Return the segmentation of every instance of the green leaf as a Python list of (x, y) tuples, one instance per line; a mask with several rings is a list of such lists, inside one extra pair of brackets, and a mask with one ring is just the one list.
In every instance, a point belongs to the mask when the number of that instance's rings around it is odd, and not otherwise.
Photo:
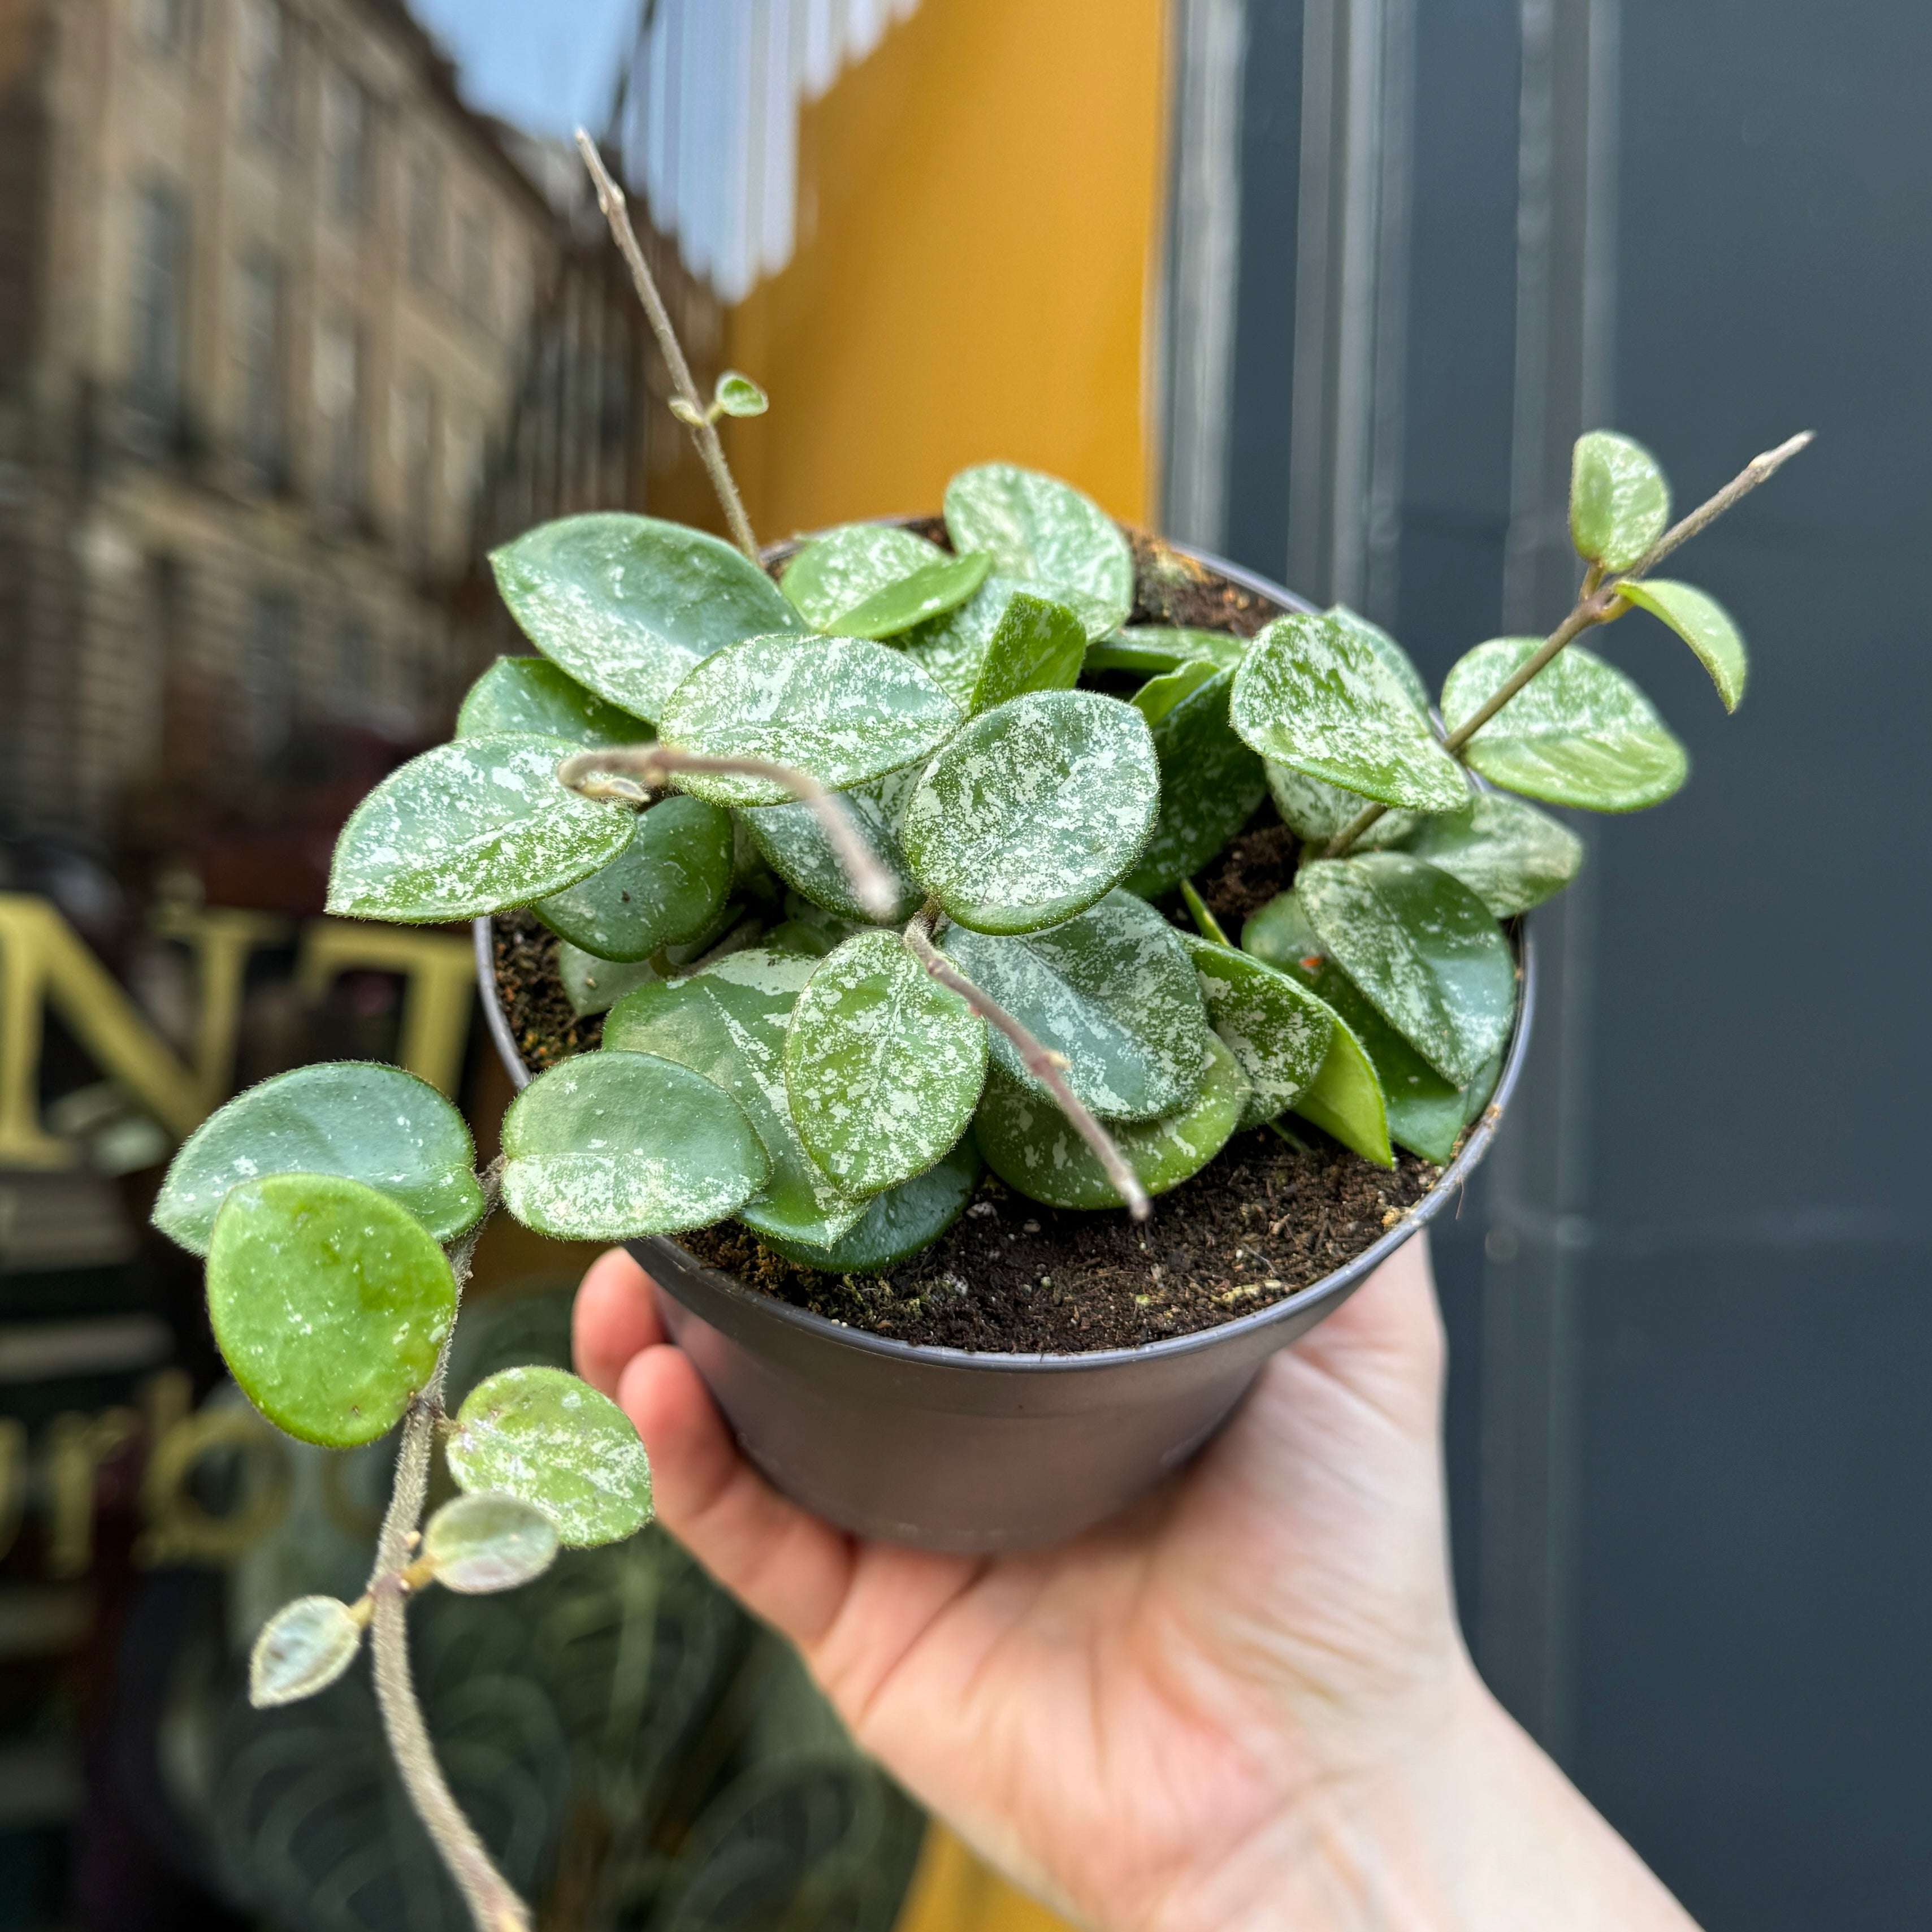
[(762, 934), (761, 944), (765, 950), (778, 955), (812, 958), (823, 958), (833, 950), (838, 942), (820, 926), (800, 920), (786, 920)]
[(341, 1062), (308, 1065), (262, 1082), (228, 1102), (194, 1132), (172, 1161), (152, 1210), (153, 1224), (190, 1252), (206, 1255), (218, 1211), (231, 1188), (272, 1172), (337, 1174), (360, 1180), (393, 1197), (417, 1217), (439, 1243), (452, 1240), (476, 1222), (484, 1205), (474, 1173), (475, 1150), (469, 1130), (458, 1109), (427, 1082), (397, 1067), (370, 1063)]
[(422, 1554), (434, 1564), (436, 1582), (460, 1594), (492, 1594), (522, 1586), (542, 1574), (554, 1562), (559, 1546), (558, 1531), (549, 1515), (532, 1503), (510, 1495), (486, 1492), (460, 1495), (437, 1509), (424, 1526)]
[(1155, 829), (1126, 883), (1128, 890), (1150, 899), (1168, 891), (1213, 858), (1253, 813), (1267, 790), (1263, 761), (1234, 733), (1228, 718), (1234, 673), (1197, 660), (1144, 686), (1132, 701), (1149, 722), (1161, 774), (1161, 801)]
[(759, 385), (740, 372), (728, 370), (718, 376), (714, 391), (714, 404), (722, 414), (739, 418), (752, 418), (764, 414), (769, 407), (769, 398)]
[(1377, 852), (1303, 866), (1293, 890), (1322, 944), (1385, 1019), (1444, 1078), (1458, 1087), (1466, 1083), (1507, 1040), (1515, 1007), (1515, 967), (1507, 941), (1492, 916), (1474, 893), (1450, 875), (1406, 854)]
[(840, 1274), (875, 1273), (920, 1252), (944, 1234), (962, 1214), (976, 1184), (982, 1167), (975, 1140), (970, 1130), (934, 1166), (874, 1197), (861, 1219), (847, 1233), (829, 1245), (814, 1245), (766, 1233), (759, 1237), (765, 1244), (796, 1264)]
[[(1549, 803), (1604, 812), (1630, 811), (1658, 804), (1677, 791), (1688, 773), (1688, 756), (1637, 687), (1624, 674), (1577, 644), (1566, 648), (1467, 742), (1462, 754), (1472, 768), (1494, 784)], [(1442, 710), (1452, 732), (1474, 713), (1541, 645), (1534, 638), (1504, 638), (1480, 644), (1454, 666), (1444, 686)]]
[(214, 1339), (236, 1382), (262, 1414), (290, 1435), (328, 1447), (346, 1448), (374, 1440), (389, 1430), (430, 1376), (455, 1313), (455, 1286), (442, 1248), (414, 1216), (388, 1196), (357, 1180), (334, 1175), (274, 1174), (232, 1189), (215, 1219), (207, 1264), (207, 1294)]
[(1386, 803), (1423, 810), (1454, 809), (1467, 794), (1466, 780), (1359, 626), (1330, 614), (1320, 617), (1297, 614), (1275, 620), (1262, 632), (1234, 678), (1229, 713), (1233, 728), (1256, 752), (1303, 773)]
[(944, 506), (947, 529), (956, 551), (986, 551), (1000, 575), (1039, 585), (1047, 596), (1075, 609), (1091, 640), (1108, 637), (1124, 623), (1133, 605), (1134, 580), (1131, 549), (1117, 526), (1091, 499), (1053, 478), (1006, 464), (994, 463), (959, 472), (946, 488)]
[(898, 640), (970, 716), (976, 716), (1013, 697), (1034, 689), (1071, 688), (1078, 676), (1087, 646), (1084, 628), (1071, 608), (1032, 592), (1001, 577), (988, 578), (973, 599), (941, 619), (922, 625)]
[(560, 942), (557, 956), (558, 974), (574, 1012), (583, 1018), (606, 1012), (619, 1000), (639, 986), (659, 981), (663, 976), (647, 962), (620, 962), (605, 959), (565, 941)]
[[(1199, 987), (1180, 936), (1151, 906), (1118, 889), (1078, 916), (1032, 936), (998, 937), (949, 926), (939, 946), (962, 972), (1048, 1046), (1066, 1056), (1065, 1078), (1082, 1102), (1103, 1118), (1148, 1120), (1183, 1108), (1197, 1094), (1209, 1052), (1208, 1025)], [(1013, 1044), (995, 1029), (990, 1036), (992, 1059), (1004, 1076), (1044, 1100), (1048, 1090), (1026, 1070)]]
[(512, 1104), (502, 1124), (504, 1204), (518, 1220), (541, 1232), (565, 1238), (616, 1240), (704, 1226), (733, 1214), (766, 1184), (770, 1165), (751, 1124), (731, 1095), (688, 1067), (646, 1053), (608, 1051), (572, 1058), (538, 1076)]
[(916, 876), (957, 922), (986, 932), (1034, 931), (1072, 916), (1101, 897), (1132, 868), (1146, 842), (1159, 806), (1159, 767), (1147, 724), (1132, 706), (1090, 692), (1034, 692), (1012, 700), (970, 722), (928, 765), (907, 808), (901, 842)]
[(1252, 1091), (1243, 1125), (1256, 1126), (1295, 1105), (1313, 1084), (1331, 1047), (1336, 1018), (1328, 1007), (1292, 978), (1250, 954), (1198, 937), (1184, 936), (1183, 942), (1196, 970), (1210, 1024), (1240, 1066)]
[[(974, 1128), (982, 1153), (993, 1171), (1018, 1192), (1048, 1205), (1087, 1210), (1121, 1205), (1096, 1156), (1055, 1106), (994, 1072), (988, 1082)], [(1195, 1174), (1219, 1152), (1236, 1130), (1248, 1100), (1248, 1084), (1228, 1048), (1210, 1035), (1209, 1065), (1198, 1096), (1187, 1108), (1158, 1120), (1112, 1126), (1110, 1134), (1150, 1196), (1164, 1192)]]
[(345, 1604), (326, 1594), (296, 1598), (279, 1610), (262, 1628), (250, 1654), (249, 1678), (249, 1702), (257, 1710), (287, 1705), (317, 1694), (340, 1678), (355, 1660), (361, 1646), (364, 1627)]
[(1669, 522), (1671, 495), (1661, 470), (1648, 452), (1630, 439), (1600, 430), (1583, 435), (1574, 446), (1570, 508), (1570, 530), (1577, 554), (1613, 572), (1634, 566), (1662, 534)]
[(1727, 712), (1734, 712), (1743, 696), (1749, 670), (1744, 641), (1733, 621), (1714, 598), (1694, 586), (1678, 581), (1653, 579), (1620, 583), (1616, 587), (1623, 600), (1657, 616), (1688, 644), (1712, 677)]
[(644, 1448), (624, 1411), (590, 1386), (562, 1369), (524, 1366), (499, 1371), (477, 1384), (462, 1404), (445, 1450), (452, 1474), (465, 1492), (506, 1496), (534, 1506), (549, 1518), (564, 1545), (586, 1548), (622, 1540), (644, 1525), (651, 1514), (651, 1476)]
[(644, 960), (661, 946), (692, 940), (710, 928), (725, 903), (733, 880), (734, 836), (729, 813), (694, 797), (673, 795), (639, 814), (629, 843), (617, 857), (581, 881), (535, 902), (531, 908), (560, 938), (610, 962)]
[(634, 808), (620, 802), (590, 799), (562, 786), (556, 778), (556, 766), (578, 748), (563, 740), (525, 734), (460, 740), (421, 754), (386, 778), (353, 811), (335, 843), (327, 910), (339, 916), (418, 923), (465, 919), (526, 902), (575, 883), (618, 855), (632, 836)]
[(1307, 776), (1271, 759), (1264, 761), (1268, 789), (1283, 821), (1306, 843), (1320, 843), (1333, 838), (1372, 802), (1360, 794)]
[(1118, 671), (1151, 677), (1172, 670), (1191, 661), (1203, 661), (1228, 670), (1238, 668), (1247, 652), (1250, 640), (1224, 632), (1180, 627), (1141, 626), (1124, 628), (1089, 646), (1083, 668), (1090, 672)]
[[(862, 923), (873, 923), (872, 916), (855, 898), (845, 871), (817, 812), (809, 805), (796, 802), (745, 810), (740, 820), (761, 856), (782, 879), (818, 906)], [(912, 877), (899, 841), (899, 823), (923, 766), (916, 762), (871, 783), (837, 794), (858, 835), (897, 892), (888, 922), (901, 924), (916, 910), (925, 895)]]
[(500, 657), (472, 686), (458, 712), (455, 736), (464, 738), (517, 734), (544, 735), (595, 748), (648, 742), (656, 736), (651, 725), (587, 691), (559, 667), (541, 656)]
[(758, 566), (721, 538), (680, 525), (626, 513), (598, 512), (544, 524), (490, 554), (498, 587), (513, 617), (536, 647), (596, 694), (644, 718), (656, 721), (664, 702), (695, 664), (724, 646), (755, 635), (807, 628), (778, 589)]
[(908, 530), (880, 524), (855, 524), (836, 529), (806, 544), (788, 563), (780, 580), (784, 592), (818, 631), (834, 635), (877, 639), (893, 637), (942, 616), (971, 599), (986, 580), (992, 561), (982, 553), (956, 557)]
[(1387, 1169), (1394, 1167), (1384, 1091), (1371, 1059), (1352, 1028), (1337, 1016), (1330, 1050), (1312, 1084), (1296, 1103), (1294, 1112), (1366, 1160)]
[(1385, 631), (1344, 605), (1336, 604), (1327, 614), (1330, 620), (1344, 628), (1368, 646), (1418, 711), (1426, 716), (1431, 704), (1428, 686), (1403, 648)]
[(645, 987), (620, 1002), (607, 1019), (603, 1037), (606, 1048), (652, 1053), (692, 1069), (730, 1094), (750, 1120), (769, 1160), (770, 1175), (762, 1191), (737, 1210), (737, 1219), (764, 1238), (828, 1245), (848, 1232), (866, 1211), (866, 1203), (839, 1189), (809, 1156), (793, 1122), (784, 1072), (784, 1044), (794, 1004), (814, 969), (815, 960), (753, 949), (728, 956), (694, 977)]
[(1499, 920), (1522, 913), (1552, 896), (1574, 878), (1585, 859), (1582, 842), (1564, 826), (1523, 801), (1497, 793), (1477, 794), (1457, 812), (1423, 817), (1390, 812), (1367, 830), (1357, 849), (1398, 850), (1426, 861), (1470, 887)]
[(811, 1157), (848, 1192), (869, 1196), (928, 1168), (957, 1142), (970, 1123), (986, 1078), (988, 1028), (960, 997), (933, 981), (896, 934), (872, 930), (852, 936), (818, 965), (794, 1007), (784, 1051), (784, 1071), (793, 1120)]
[[(765, 759), (802, 770), (829, 789), (840, 790), (876, 780), (904, 764), (928, 757), (958, 728), (961, 714), (950, 698), (904, 654), (876, 643), (852, 638), (773, 636), (754, 638), (716, 653), (695, 669), (664, 708), (660, 728), (664, 740), (702, 755)], [(721, 805), (765, 806), (790, 800), (786, 788), (768, 778), (731, 774), (682, 773), (677, 788)]]

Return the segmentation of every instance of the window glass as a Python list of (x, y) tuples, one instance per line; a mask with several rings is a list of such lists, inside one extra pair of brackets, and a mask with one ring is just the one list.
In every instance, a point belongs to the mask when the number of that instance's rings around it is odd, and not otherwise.
[(284, 332), (282, 272), (278, 261), (268, 249), (257, 248), (244, 256), (240, 272), (236, 338), (242, 368), (242, 441), (250, 464), (266, 479), (280, 472), (284, 450)]
[(356, 220), (366, 212), (369, 197), (370, 106), (367, 91), (352, 76), (333, 67), (324, 75), (322, 112), (326, 192), (331, 212), (340, 218)]
[(314, 398), (319, 424), (320, 484), (323, 495), (340, 504), (352, 504), (359, 499), (362, 480), (361, 344), (358, 328), (352, 321), (339, 319), (326, 321), (318, 329), (314, 366)]
[(182, 198), (172, 185), (157, 182), (142, 190), (134, 210), (131, 382), (135, 401), (146, 412), (158, 418), (172, 418), (179, 409), (184, 355), (187, 215)]

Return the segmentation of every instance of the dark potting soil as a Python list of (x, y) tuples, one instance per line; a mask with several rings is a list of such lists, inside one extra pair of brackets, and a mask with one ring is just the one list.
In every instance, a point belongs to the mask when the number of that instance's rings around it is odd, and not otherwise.
[(595, 1050), (601, 1045), (604, 1016), (579, 1016), (571, 1004), (558, 971), (559, 939), (532, 914), (520, 908), (496, 914), (493, 920), (493, 950), (496, 992), (524, 1066), (533, 1073), (542, 1072), (574, 1054)]

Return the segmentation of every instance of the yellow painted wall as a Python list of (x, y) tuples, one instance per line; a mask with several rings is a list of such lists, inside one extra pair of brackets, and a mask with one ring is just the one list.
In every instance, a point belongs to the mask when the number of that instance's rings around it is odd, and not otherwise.
[(791, 266), (752, 295), (728, 320), (728, 356), (771, 392), (771, 414), (732, 428), (731, 454), (762, 539), (864, 515), (937, 508), (948, 476), (972, 461), (1005, 458), (1060, 475), (1128, 520), (1144, 518), (1149, 453), (1144, 364), (1163, 169), (1166, 30), (1163, 0), (922, 0), (918, 12), (804, 115), (800, 131), (801, 245)]

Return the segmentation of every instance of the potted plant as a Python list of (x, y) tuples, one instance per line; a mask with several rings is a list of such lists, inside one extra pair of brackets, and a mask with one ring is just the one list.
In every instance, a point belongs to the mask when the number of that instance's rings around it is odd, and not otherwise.
[[(560, 1370), (506, 1370), (444, 1415), (441, 1370), (477, 1228), (494, 1203), (546, 1234), (630, 1242), (670, 1297), (668, 1318), (754, 1456), (782, 1488), (855, 1530), (945, 1547), (992, 1549), (1071, 1534), (1144, 1490), (1218, 1426), (1268, 1353), (1305, 1330), (1442, 1204), (1483, 1150), (1526, 1045), (1531, 978), (1520, 916), (1573, 876), (1581, 845), (1534, 802), (1616, 812), (1660, 803), (1684, 782), (1685, 754), (1631, 682), (1575, 640), (1638, 608), (1662, 618), (1705, 662), (1728, 709), (1744, 688), (1744, 645), (1716, 603), (1655, 568), (1803, 444), (1795, 438), (1675, 526), (1660, 471), (1636, 444), (1599, 432), (1577, 445), (1571, 523), (1585, 572), (1576, 608), (1550, 637), (1480, 644), (1450, 673), (1438, 711), (1400, 647), (1370, 624), (1121, 530), (1067, 485), (1002, 464), (955, 477), (938, 520), (844, 526), (760, 560), (716, 435), (717, 418), (764, 406), (740, 376), (699, 398), (608, 176), (584, 146), (737, 541), (620, 514), (571, 518), (531, 530), (494, 559), (505, 602), (541, 655), (499, 660), (465, 699), (454, 740), (401, 767), (357, 808), (337, 847), (331, 910), (390, 921), (476, 920), (497, 1036), (522, 1086), (486, 1174), (454, 1109), (406, 1074), (365, 1065), (304, 1068), (241, 1096), (183, 1147), (158, 1200), (159, 1224), (206, 1256), (214, 1333), (237, 1382), (272, 1422), (312, 1441), (346, 1445), (402, 1426), (394, 1499), (363, 1600), (302, 1600), (271, 1622), (254, 1661), (258, 1700), (306, 1696), (345, 1670), (370, 1626), (384, 1718), (412, 1795), (482, 1924), (524, 1922), (442, 1781), (410, 1691), (403, 1610), (416, 1589), (507, 1588), (541, 1570), (557, 1546), (628, 1535), (650, 1507), (644, 1452), (620, 1412)], [(416, 1530), (438, 1442), (462, 1495)]]

